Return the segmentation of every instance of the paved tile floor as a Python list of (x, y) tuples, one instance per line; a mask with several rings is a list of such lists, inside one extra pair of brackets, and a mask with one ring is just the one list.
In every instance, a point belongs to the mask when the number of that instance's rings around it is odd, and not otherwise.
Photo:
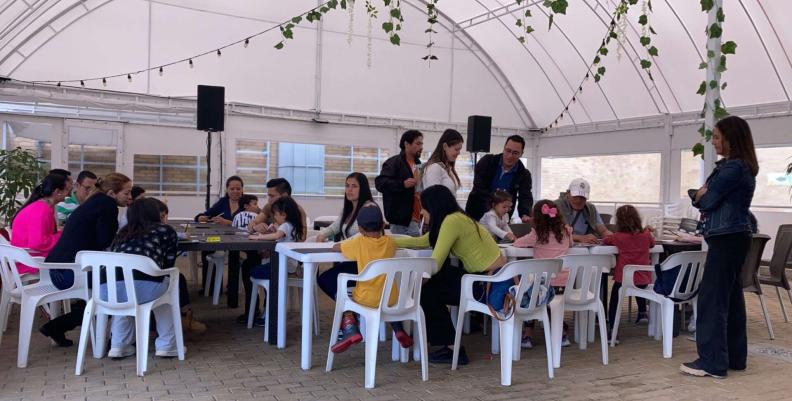
[[(543, 400), (610, 400), (614, 399), (689, 400), (731, 399), (792, 400), (792, 323), (785, 323), (774, 292), (768, 301), (777, 339), (770, 342), (756, 295), (748, 294), (749, 368), (743, 373), (730, 373), (726, 380), (685, 377), (678, 372), (678, 364), (694, 359), (696, 344), (685, 339), (686, 333), (674, 339), (673, 359), (662, 359), (662, 344), (646, 336), (646, 327), (626, 323), (620, 333), (621, 345), (610, 349), (610, 365), (602, 366), (598, 344), (592, 344), (583, 352), (574, 345), (562, 351), (562, 365), (552, 380), (547, 379), (545, 353), (541, 335), (536, 338), (537, 347), (522, 352), (522, 360), (514, 363), (513, 386), (499, 386), (499, 358), (489, 355), (489, 338), (479, 332), (462, 337), (472, 363), (452, 372), (448, 366), (430, 365), (428, 383), (420, 380), (420, 364), (390, 362), (390, 343), (381, 343), (378, 358), (376, 389), (363, 389), (363, 346), (358, 346), (337, 357), (334, 371), (325, 374), (324, 368), (332, 308), (330, 300), (321, 296), (321, 335), (314, 342), (313, 370), (305, 372), (300, 369), (298, 313), (290, 311), (287, 349), (279, 350), (262, 342), (263, 328), (246, 329), (233, 321), (242, 311), (211, 305), (207, 298), (192, 296), (197, 316), (208, 324), (209, 331), (202, 335), (186, 334), (187, 360), (150, 358), (148, 374), (143, 378), (135, 376), (135, 359), (113, 360), (88, 358), (83, 376), (74, 376), (76, 348), (58, 348), (34, 331), (28, 369), (16, 369), (18, 313), (16, 308), (0, 347), (0, 400), (102, 399), (167, 400), (171, 399), (222, 400), (250, 399), (265, 400), (502, 400), (520, 399)], [(77, 341), (78, 332), (71, 332), (69, 337)]]

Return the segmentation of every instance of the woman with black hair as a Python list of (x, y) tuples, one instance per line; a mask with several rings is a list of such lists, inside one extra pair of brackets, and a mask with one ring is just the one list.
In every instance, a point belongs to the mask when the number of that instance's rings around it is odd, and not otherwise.
[[(488, 274), (506, 264), (506, 258), (501, 255), (499, 247), (487, 230), (481, 225), (467, 215), (459, 206), (453, 195), (447, 187), (440, 185), (435, 185), (425, 189), (421, 194), (421, 204), (423, 208), (424, 219), (429, 221), (429, 232), (420, 237), (412, 238), (396, 238), (396, 242), (399, 247), (415, 248), (433, 248), (432, 256), (442, 268), (424, 284), (421, 295), (421, 306), (426, 316), (428, 341), (431, 345), (441, 347), (429, 354), (429, 361), (433, 363), (451, 363), (453, 351), (448, 347), (454, 343), (455, 332), (447, 305), (459, 305), (461, 278), (465, 273)], [(460, 365), (468, 363), (468, 357), (461, 346), (459, 360)], [(449, 259), (450, 253), (458, 258), (462, 267), (451, 265)]]
[[(211, 206), (208, 210), (195, 216), (194, 221), (202, 223), (213, 223), (227, 226), (231, 226), (234, 218), (238, 212), (244, 210), (244, 205), (240, 205), (240, 200), (244, 191), (244, 184), (242, 178), (236, 175), (228, 178), (225, 183), (226, 195), (221, 198)], [(228, 290), (227, 303), (229, 308), (236, 308), (238, 305), (238, 298), (240, 259), (239, 251), (228, 251), (228, 262), (229, 266), (228, 275)], [(213, 252), (201, 252), (202, 266), (202, 285), (199, 293), (203, 293), (206, 285), (210, 285), (210, 291), (213, 290), (214, 280), (210, 280), (207, 284), (208, 264), (207, 256)], [(248, 257), (258, 258), (258, 253), (249, 251)]]
[[(69, 191), (66, 177), (59, 174), (48, 174), (35, 188), (29, 198), (12, 219), (11, 224), (13, 231), (13, 236), (11, 240), (11, 245), (22, 248), (27, 248), (32, 256), (46, 256), (59, 240), (61, 232), (57, 231), (55, 219), (55, 206), (69, 195)], [(18, 270), (19, 274), (33, 273), (38, 272), (36, 268), (18, 264)]]
[(759, 169), (750, 127), (745, 120), (732, 115), (717, 122), (711, 140), (717, 154), (722, 156), (702, 188), (689, 190), (694, 205), (702, 212), (703, 235), (709, 248), (707, 254), (704, 272), (699, 288), (697, 307), (696, 337), (698, 360), (680, 365), (681, 372), (691, 375), (724, 378), (729, 370), (741, 371), (746, 369), (747, 355), (746, 311), (740, 272), (751, 245), (751, 233), (755, 226), (752, 222), (749, 209), (752, 201)]
[[(357, 217), (360, 206), (373, 200), (368, 180), (364, 174), (357, 172), (353, 172), (346, 177), (344, 203), (342, 213), (332, 224), (321, 231), (317, 238), (318, 243), (330, 240), (339, 235), (342, 241), (358, 234)], [(340, 273), (358, 274), (357, 262), (342, 262), (336, 264), (330, 269), (320, 274), (317, 279), (317, 284), (331, 299), (335, 300), (337, 288), (337, 278)]]
[[(155, 262), (160, 269), (166, 269), (174, 266), (177, 255), (178, 237), (173, 228), (162, 223), (162, 210), (167, 210), (162, 202), (154, 198), (142, 198), (135, 201), (128, 207), (127, 214), (128, 224), (121, 229), (113, 242), (112, 251), (147, 256)], [(135, 348), (132, 344), (135, 338), (135, 327), (134, 318), (130, 316), (113, 316), (111, 326), (111, 347), (107, 355), (112, 358), (121, 358), (135, 354)], [(156, 356), (165, 357), (177, 356), (174, 320), (168, 304), (153, 309), (158, 336), (155, 341)], [(134, 285), (136, 297), (139, 304), (148, 303), (162, 296), (169, 287), (169, 277), (161, 276), (150, 276), (134, 270)], [(115, 284), (119, 302), (125, 302), (127, 298), (122, 269), (117, 268)], [(101, 298), (107, 298), (107, 283), (101, 283)]]

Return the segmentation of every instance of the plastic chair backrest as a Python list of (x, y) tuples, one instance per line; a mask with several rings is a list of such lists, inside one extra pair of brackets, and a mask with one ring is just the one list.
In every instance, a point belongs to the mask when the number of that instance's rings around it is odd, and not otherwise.
[(0, 247), (0, 278), (3, 284), (3, 291), (13, 291), (22, 288), (22, 282), (17, 267), (17, 263), (21, 263), (25, 265), (34, 267), (39, 265), (26, 250), (10, 245), (1, 244)]
[[(385, 275), (385, 282), (380, 302), (380, 310), (386, 313), (403, 313), (416, 308), (420, 305), (420, 294), (424, 275), (430, 276), (436, 269), (436, 261), (432, 258), (393, 258), (372, 261), (366, 267), (363, 272), (358, 275), (358, 281), (366, 281)], [(396, 303), (392, 305), (387, 305), (394, 285), (398, 290), (398, 297)]]
[(569, 269), (569, 277), (566, 285), (564, 294), (566, 302), (578, 304), (583, 304), (591, 302), (599, 298), (600, 287), (602, 278), (602, 273), (607, 270), (612, 269), (616, 263), (614, 255), (569, 255), (563, 257), (563, 266)]
[(786, 269), (792, 268), (792, 224), (786, 224), (779, 226), (776, 238), (774, 243), (773, 254), (771, 258), (769, 268), (771, 277), (778, 281), (785, 279), (784, 275)]
[(604, 224), (610, 224), (611, 221), (613, 216), (610, 214), (605, 214), (601, 213), (600, 216)]
[[(552, 274), (557, 273), (561, 270), (563, 262), (561, 259), (524, 259), (510, 262), (503, 266), (497, 274), (502, 277), (507, 278), (515, 277), (519, 276), (519, 281), (517, 285), (515, 296), (516, 310), (520, 312), (529, 312), (540, 307), (546, 307), (538, 304), (543, 300), (539, 296), (541, 291), (539, 290), (542, 285), (549, 287)], [(529, 289), (531, 290), (529, 301), (526, 306), (522, 306), (522, 300), (525, 294)]]
[[(81, 251), (76, 256), (76, 263), (80, 265), (83, 271), (92, 271), (91, 277), (92, 285), (92, 298), (96, 304), (112, 309), (132, 308), (138, 304), (134, 287), (133, 271), (138, 271), (145, 274), (154, 275), (160, 268), (153, 260), (146, 256), (111, 252), (89, 251)], [(117, 274), (117, 267), (123, 272), (123, 279), (127, 300), (120, 303), (115, 283), (121, 279)], [(101, 298), (101, 279), (104, 275), (106, 277), (107, 289), (107, 300)]]
[(703, 272), (706, 259), (707, 251), (688, 251), (673, 254), (664, 261), (661, 266), (661, 271), (666, 271), (674, 268), (680, 265), (680, 269), (671, 293), (668, 297), (679, 299), (689, 299), (695, 296), (698, 290), (699, 285), (703, 276)]
[(741, 276), (744, 290), (752, 292), (760, 292), (759, 282), (757, 276), (762, 254), (767, 243), (770, 239), (769, 235), (761, 234), (754, 234), (752, 238), (750, 250), (742, 267)]

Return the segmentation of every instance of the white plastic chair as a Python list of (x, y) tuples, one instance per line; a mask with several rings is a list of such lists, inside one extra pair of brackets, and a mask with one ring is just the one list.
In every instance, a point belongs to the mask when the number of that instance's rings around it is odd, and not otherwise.
[(654, 266), (629, 265), (625, 266), (622, 286), (619, 292), (619, 301), (613, 326), (611, 346), (615, 346), (623, 299), (628, 296), (640, 297), (652, 302), (650, 306), (650, 323), (655, 322), (650, 328), (650, 334), (653, 330), (656, 340), (662, 333), (663, 347), (663, 357), (672, 358), (673, 322), (674, 310), (676, 305), (691, 304), (696, 311), (697, 293), (703, 274), (706, 257), (706, 251), (692, 251), (677, 253), (672, 255), (661, 264), (661, 271), (667, 271), (677, 266), (681, 267), (671, 293), (668, 297), (655, 293), (652, 284), (645, 289), (636, 288), (633, 279), (634, 273), (638, 271), (649, 271), (654, 272)]
[(563, 295), (555, 298), (550, 304), (552, 320), (552, 333), (554, 352), (554, 368), (560, 368), (561, 343), (562, 339), (564, 312), (569, 311), (575, 312), (577, 317), (575, 323), (576, 329), (581, 335), (578, 343), (581, 350), (586, 350), (588, 339), (588, 326), (589, 312), (595, 312), (599, 322), (599, 329), (602, 353), (602, 365), (608, 365), (608, 352), (606, 322), (606, 318), (603, 305), (600, 296), (601, 282), (603, 274), (615, 266), (615, 258), (611, 255), (571, 255), (562, 258), (564, 267), (569, 269), (569, 277)]
[[(511, 386), (512, 370), (512, 360), (519, 360), (521, 348), (519, 342), (524, 321), (539, 320), (543, 323), (547, 358), (548, 378), (554, 378), (552, 341), (549, 318), (546, 305), (539, 305), (540, 300), (538, 296), (541, 281), (549, 284), (552, 273), (559, 273), (562, 266), (562, 259), (532, 259), (514, 261), (507, 263), (494, 275), (467, 274), (462, 277), (459, 313), (456, 327), (462, 327), (465, 315), (469, 312), (474, 311), (492, 316), (488, 305), (477, 300), (473, 294), (473, 283), (478, 282), (500, 282), (519, 276), (519, 282), (516, 286), (515, 299), (517, 306), (514, 314), (505, 320), (492, 319), (498, 322), (499, 334), (501, 369), (501, 384), (505, 386)], [(457, 368), (462, 331), (457, 329), (453, 352), (452, 371)], [(520, 305), (523, 295), (532, 287), (528, 304), (525, 308)]]
[[(266, 293), (269, 293), (270, 280), (250, 278), (252, 285), (252, 290), (247, 323), (247, 328), (251, 330), (255, 313), (255, 306), (257, 302), (259, 288), (264, 289)], [(313, 297), (314, 303), (313, 314), (314, 332), (317, 337), (320, 333), (319, 318), (318, 310), (319, 310), (318, 298), (315, 293)], [(300, 278), (287, 278), (287, 287), (298, 288), (302, 288), (303, 280)], [(269, 308), (265, 305), (264, 310), (265, 326), (264, 331), (266, 340), (267, 333), (269, 333)]]
[[(365, 388), (373, 388), (375, 384), (375, 374), (378, 343), (378, 334), (381, 321), (389, 322), (416, 321), (415, 339), (420, 350), (423, 382), (428, 380), (428, 365), (425, 317), (420, 304), (420, 300), (423, 277), (436, 271), (436, 262), (431, 258), (393, 258), (371, 261), (359, 275), (339, 274), (336, 306), (328, 349), (326, 372), (332, 371), (334, 354), (331, 350), (338, 340), (336, 334), (339, 329), (343, 313), (348, 310), (357, 313), (366, 321), (364, 336), (365, 340)], [(374, 279), (380, 276), (386, 276), (379, 307), (371, 308), (358, 304), (347, 294), (348, 281), (362, 282)], [(388, 305), (391, 291), (394, 286), (398, 287), (398, 301), (393, 305)]]
[[(313, 222), (314, 226), (316, 223), (323, 222), (328, 222), (332, 224), (334, 222), (338, 219), (338, 216), (319, 216), (314, 219)], [(310, 227), (313, 228), (313, 226)]]
[[(183, 339), (178, 289), (179, 272), (177, 268), (160, 269), (154, 261), (146, 256), (111, 252), (81, 251), (76, 256), (76, 261), (85, 272), (92, 271), (92, 296), (85, 308), (82, 325), (75, 371), (75, 375), (81, 375), (84, 369), (87, 340), (93, 325), (94, 317), (97, 317), (96, 338), (94, 349), (95, 356), (104, 354), (107, 315), (120, 316), (131, 316), (135, 318), (136, 340), (137, 375), (142, 377), (147, 369), (148, 358), (150, 317), (152, 309), (169, 304), (172, 312), (179, 360), (184, 360), (185, 349)], [(150, 276), (158, 277), (169, 276), (169, 287), (159, 299), (143, 304), (138, 304), (134, 284), (133, 271), (138, 271)], [(116, 275), (116, 267), (120, 267), (123, 273), (123, 280), (127, 297), (125, 302), (119, 302), (115, 283), (119, 281)], [(107, 301), (100, 298), (101, 285), (100, 278), (106, 275)]]
[(225, 267), (226, 257), (226, 253), (222, 251), (217, 251), (207, 257), (208, 268), (207, 269), (207, 280), (204, 291), (204, 296), (208, 296), (212, 285), (210, 285), (210, 278), (214, 281), (213, 288), (214, 286), (212, 302), (213, 305), (218, 305), (223, 276)]
[[(22, 368), (27, 367), (29, 347), (36, 309), (39, 305), (77, 298), (87, 300), (88, 296), (85, 276), (77, 264), (65, 264), (43, 263), (40, 258), (34, 258), (24, 249), (8, 245), (0, 245), (0, 277), (3, 283), (2, 296), (0, 303), (0, 326), (3, 331), (6, 329), (11, 302), (20, 304), (20, 314), (18, 356), (17, 367)], [(74, 284), (71, 288), (64, 290), (59, 289), (52, 284), (48, 269), (70, 269), (74, 271)], [(31, 284), (26, 284), (19, 274), (17, 268), (17, 262), (39, 269), (40, 273), (38, 282)]]

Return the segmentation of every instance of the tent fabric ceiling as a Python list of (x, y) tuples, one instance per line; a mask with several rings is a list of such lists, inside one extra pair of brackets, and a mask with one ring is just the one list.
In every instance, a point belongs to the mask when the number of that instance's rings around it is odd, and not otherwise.
[[(440, 21), (433, 51), (440, 59), (430, 64), (419, 59), (426, 54), (425, 0), (402, 0), (405, 19), (401, 47), (392, 46), (380, 28), (385, 10), (369, 29), (362, 1), (358, 0), (352, 20), (347, 12), (339, 9), (324, 19), (321, 34), (312, 24), (302, 23), (283, 51), (271, 47), (280, 40), (277, 29), (254, 40), (247, 50), (239, 46), (225, 50), (222, 59), (210, 55), (197, 59), (194, 70), (183, 64), (169, 67), (161, 78), (156, 72), (136, 74), (133, 83), (120, 78), (109, 81), (107, 89), (176, 97), (193, 95), (196, 83), (227, 85), (227, 101), (310, 109), (462, 122), (468, 114), (491, 114), (500, 126), (541, 129), (554, 121), (577, 90), (605, 33), (618, 0), (582, 0), (570, 2), (566, 15), (557, 15), (552, 29), (547, 30), (547, 10), (540, 1), (476, 0), (446, 0), (438, 2)], [(25, 81), (82, 79), (134, 72), (209, 51), (276, 25), (317, 5), (317, 1), (189, 0), (9, 0), (0, 2), (0, 74)], [(694, 93), (705, 74), (697, 69), (704, 56), (706, 17), (696, 0), (654, 0), (650, 21), (658, 34), (652, 38), (660, 53), (652, 63), (653, 82), (637, 64), (647, 54), (640, 44), (641, 28), (637, 23), (643, 1), (632, 7), (622, 49), (613, 41), (604, 63), (608, 72), (598, 84), (588, 79), (561, 124), (568, 125), (700, 110), (704, 99)], [(736, 56), (730, 56), (723, 99), (728, 107), (790, 101), (792, 86), (792, 28), (783, 18), (792, 14), (792, 3), (780, 0), (725, 0), (724, 40), (734, 40), (738, 45)], [(528, 21), (536, 29), (523, 44), (516, 39), (521, 33), (515, 23), (527, 6), (534, 14)], [(85, 85), (102, 89), (100, 80)]]

